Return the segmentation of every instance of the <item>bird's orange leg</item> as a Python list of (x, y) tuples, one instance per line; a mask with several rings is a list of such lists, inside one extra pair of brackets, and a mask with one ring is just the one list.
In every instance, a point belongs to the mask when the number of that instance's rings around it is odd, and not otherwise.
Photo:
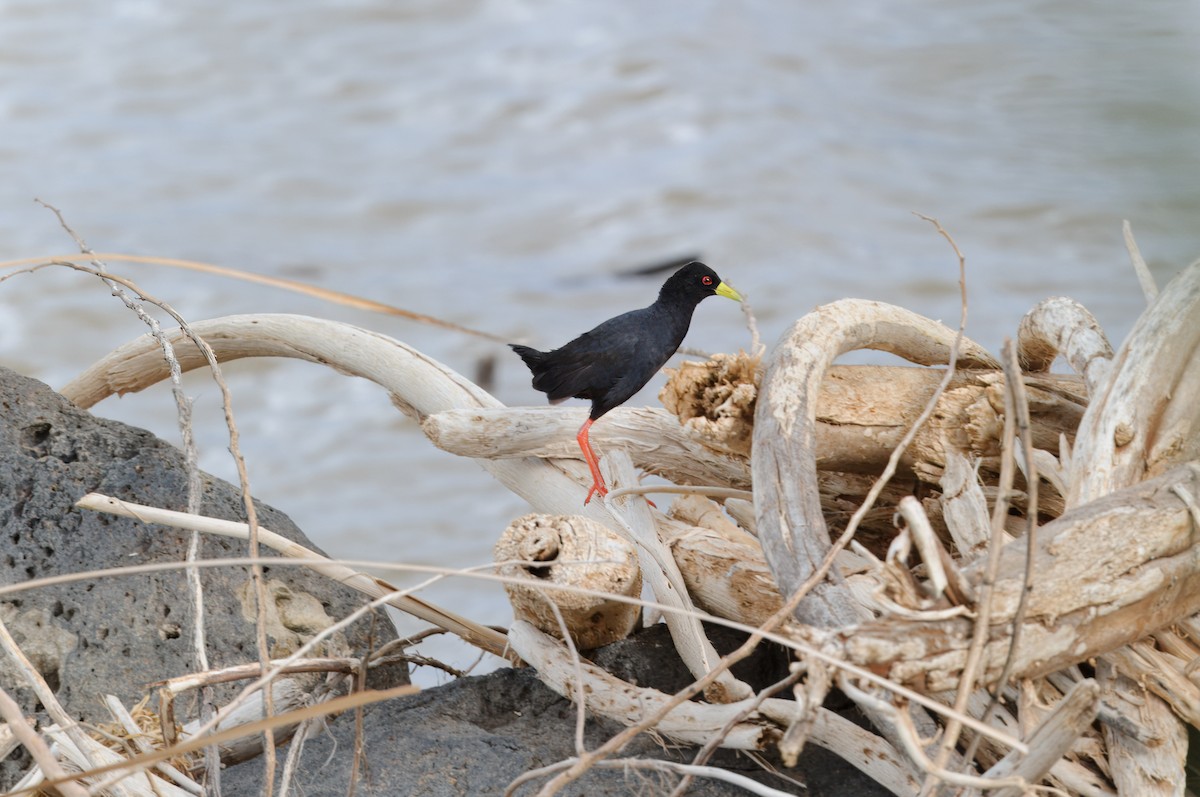
[(577, 441), (591, 472), (593, 479), (593, 484), (585, 500), (585, 505), (589, 502), (594, 494), (598, 492), (602, 496), (607, 496), (608, 490), (600, 470), (598, 460), (595, 453), (591, 447), (588, 434), (594, 419), (588, 418), (581, 427), (577, 435)]

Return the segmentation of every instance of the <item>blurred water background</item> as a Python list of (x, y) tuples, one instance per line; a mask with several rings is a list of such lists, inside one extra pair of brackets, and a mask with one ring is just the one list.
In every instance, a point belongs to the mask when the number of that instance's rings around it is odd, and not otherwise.
[[(548, 348), (616, 313), (651, 301), (663, 276), (621, 280), (618, 271), (696, 251), (750, 299), (769, 345), (798, 317), (818, 304), (849, 296), (887, 300), (956, 325), (959, 313), (956, 260), (946, 243), (913, 210), (940, 218), (967, 256), (971, 336), (995, 351), (1039, 299), (1065, 293), (1085, 303), (1119, 345), (1145, 304), (1121, 240), (1121, 219), (1129, 219), (1160, 283), (1200, 253), (1200, 4), (1170, 0), (1096, 4), (1056, 0), (801, 3), (466, 0), (205, 3), (158, 0), (0, 0), (0, 259), (72, 253), (73, 244), (34, 196), (53, 203), (95, 250), (195, 259), (352, 292)], [(377, 387), (306, 363), (242, 361), (228, 368), (254, 493), (289, 514), (333, 556), (461, 567), (484, 563), (501, 528), (527, 508), (473, 464), (435, 450)], [(0, 362), (57, 387), (144, 328), (98, 282), (76, 273), (44, 271), (0, 284)], [(338, 319), (393, 335), (469, 376), (486, 358), (496, 358), (494, 393), (507, 404), (541, 404), (519, 359), (494, 343), (266, 288), (177, 270), (111, 264), (194, 320), (243, 312), (297, 312)], [(208, 378), (191, 376), (203, 468), (235, 481), (217, 390)], [(728, 352), (749, 344), (742, 315), (727, 301), (701, 305), (686, 345)], [(100, 404), (95, 411), (179, 439), (169, 392), (162, 387)], [(509, 610), (497, 586), (454, 580), (427, 595), (485, 623), (507, 623)], [(655, 403), (660, 376), (633, 403)]]

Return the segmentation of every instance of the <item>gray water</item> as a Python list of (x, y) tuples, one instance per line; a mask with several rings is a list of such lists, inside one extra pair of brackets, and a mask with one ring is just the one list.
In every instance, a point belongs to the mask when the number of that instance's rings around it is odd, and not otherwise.
[[(1064, 293), (1086, 304), (1118, 344), (1145, 305), (1121, 241), (1121, 219), (1129, 219), (1160, 283), (1200, 254), (1200, 6), (1190, 2), (1086, 3), (1046, 0), (801, 3), (761, 2), (315, 2), (219, 4), (154, 0), (0, 0), (0, 259), (70, 254), (74, 245), (34, 196), (55, 204), (95, 250), (189, 258), (338, 288), (549, 348), (619, 311), (649, 303), (661, 278), (617, 279), (617, 271), (696, 251), (751, 300), (768, 344), (814, 305), (850, 296), (890, 301), (955, 325), (959, 316), (956, 260), (949, 246), (914, 211), (939, 218), (967, 256), (971, 336), (995, 351), (1037, 300)], [(254, 494), (287, 512), (334, 556), (462, 567), (484, 563), (501, 528), (527, 508), (474, 465), (434, 450), (375, 386), (298, 362), (240, 362), (228, 367)], [(97, 283), (80, 274), (44, 271), (0, 284), (0, 362), (57, 386), (144, 328)], [(495, 394), (508, 404), (540, 404), (518, 359), (494, 343), (258, 286), (175, 270), (111, 263), (192, 320), (243, 312), (296, 312), (339, 319), (395, 336), (468, 375), (482, 358), (497, 357)], [(204, 468), (233, 479), (217, 389), (204, 377), (191, 377)], [(687, 344), (705, 350), (736, 350), (750, 342), (737, 307), (717, 299), (700, 306)], [(98, 405), (96, 411), (178, 439), (170, 393), (161, 387)], [(483, 622), (505, 623), (509, 613), (497, 587), (457, 580), (428, 595)], [(660, 376), (633, 403), (655, 403)]]

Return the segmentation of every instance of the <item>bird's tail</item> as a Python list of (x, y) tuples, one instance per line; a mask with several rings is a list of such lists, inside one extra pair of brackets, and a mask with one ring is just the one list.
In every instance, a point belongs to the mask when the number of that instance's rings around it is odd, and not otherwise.
[(544, 359), (547, 353), (519, 344), (508, 344), (521, 358), (535, 376), (541, 373), (544, 363)]

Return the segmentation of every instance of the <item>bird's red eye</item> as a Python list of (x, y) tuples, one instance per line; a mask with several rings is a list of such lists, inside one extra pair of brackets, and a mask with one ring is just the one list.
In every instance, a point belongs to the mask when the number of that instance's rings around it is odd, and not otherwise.
[(713, 281), (711, 276), (706, 275), (701, 278), (702, 284), (706, 286), (710, 286)]

